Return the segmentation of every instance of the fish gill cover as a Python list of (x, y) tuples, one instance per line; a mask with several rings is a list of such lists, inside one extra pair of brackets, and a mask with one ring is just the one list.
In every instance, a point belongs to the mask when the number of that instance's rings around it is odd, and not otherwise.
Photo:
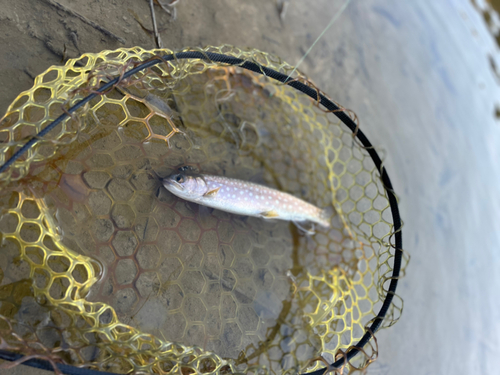
[[(317, 106), (317, 102), (290, 87), (244, 69), (203, 59), (172, 60), (139, 72), (89, 102), (38, 141), (0, 176), (1, 194), (0, 229), (0, 348), (67, 364), (120, 373), (134, 372), (219, 374), (241, 372), (267, 374), (310, 372), (335, 361), (360, 340), (382, 306), (392, 274), (395, 252), (391, 239), (394, 229), (387, 193), (372, 159), (343, 123)], [(5, 163), (20, 147), (70, 106), (134, 65), (170, 50), (147, 51), (137, 47), (84, 55), (63, 65), (52, 67), (36, 78), (33, 88), (20, 94), (0, 121), (0, 163)], [(184, 201), (162, 189), (157, 176), (165, 176), (184, 164), (199, 172), (261, 183), (305, 200), (330, 212), (331, 228), (317, 228), (313, 236), (305, 236), (293, 224), (232, 215)], [(195, 50), (222, 53), (290, 74), (294, 68), (268, 53), (222, 46)], [(345, 371), (369, 365), (377, 356), (374, 339), (361, 354), (346, 362)], [(391, 326), (401, 316), (402, 300), (394, 299), (382, 325)]]

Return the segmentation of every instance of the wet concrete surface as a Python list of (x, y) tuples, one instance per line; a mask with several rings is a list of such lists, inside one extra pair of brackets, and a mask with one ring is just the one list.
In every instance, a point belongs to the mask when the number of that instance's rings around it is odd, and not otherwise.
[[(305, 60), (301, 68), (321, 88), (337, 101), (357, 112), (364, 132), (377, 147), (385, 151), (385, 163), (400, 199), (401, 214), (405, 222), (403, 233), (405, 248), (412, 256), (407, 275), (400, 283), (398, 293), (406, 301), (403, 316), (395, 326), (378, 334), (379, 360), (369, 368), (368, 374), (441, 374), (494, 373), (500, 363), (500, 331), (498, 303), (500, 284), (499, 268), (500, 225), (498, 219), (500, 208), (500, 124), (494, 115), (500, 100), (498, 78), (492, 68), (499, 57), (494, 38), (480, 11), (485, 5), (462, 0), (446, 0), (439, 2), (361, 1), (353, 0), (343, 15)], [(99, 24), (126, 40), (125, 44), (105, 35), (65, 12), (54, 8), (52, 1), (21, 0), (16, 2), (1, 1), (0, 30), (2, 50), (0, 54), (0, 109), (2, 113), (18, 93), (32, 85), (31, 79), (52, 64), (59, 64), (66, 44), (67, 54), (72, 57), (82, 52), (138, 45), (154, 48), (153, 40), (135, 21), (130, 9), (149, 27), (149, 11), (146, 1), (96, 1), (87, 3), (68, 0), (57, 2)], [(249, 46), (277, 54), (290, 63), (295, 64), (341, 5), (340, 1), (323, 0), (312, 3), (291, 1), (284, 20), (280, 20), (275, 4), (264, 0), (237, 4), (222, 0), (201, 3), (182, 0), (177, 7), (177, 20), (169, 22), (169, 16), (158, 10), (164, 44), (167, 48), (228, 43), (242, 47)], [(37, 371), (19, 367), (2, 373), (28, 373)]]

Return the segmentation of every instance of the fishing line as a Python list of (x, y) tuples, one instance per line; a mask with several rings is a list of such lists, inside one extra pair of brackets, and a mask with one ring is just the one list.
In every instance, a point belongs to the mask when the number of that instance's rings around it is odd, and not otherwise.
[[(28, 151), (37, 141), (63, 120), (66, 118), (66, 113), (60, 116), (35, 136), (28, 140), (26, 144), (20, 149), (0, 167), (0, 173), (2, 173), (16, 160), (24, 153)], [(301, 58), (292, 71), (284, 81), (281, 81), (287, 85), (290, 78), (322, 37), (342, 14), (350, 3), (352, 0), (346, 0), (338, 12), (334, 15), (329, 23)], [(119, 76), (96, 91), (97, 93), (93, 93), (86, 97), (66, 111), (70, 114), (72, 113), (95, 97), (100, 93), (104, 92), (112, 87), (119, 82)], [(127, 78), (139, 71), (159, 63), (161, 59), (156, 60), (150, 60), (153, 64), (146, 66), (142, 64), (124, 74), (123, 79)], [(152, 7), (151, 11), (156, 34), (157, 34), (154, 10)], [(159, 49), (161, 47), (161, 40), (155, 36), (155, 40)], [(162, 57), (166, 61), (171, 61), (173, 55)], [(182, 58), (178, 53), (176, 58)]]
[(336, 21), (345, 10), (351, 1), (352, 0), (347, 0), (333, 17), (330, 22), (317, 38), (302, 57), (298, 62), (292, 71), (287, 78), (287, 80), (283, 83), (287, 83), (289, 79), (295, 72), (299, 66), (304, 60), (308, 55), (317, 43), (323, 36), (328, 30)]

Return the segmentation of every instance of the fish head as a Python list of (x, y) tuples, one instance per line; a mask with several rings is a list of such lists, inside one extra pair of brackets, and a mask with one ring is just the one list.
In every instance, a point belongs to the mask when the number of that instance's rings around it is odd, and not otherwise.
[(203, 177), (189, 174), (181, 171), (182, 172), (176, 172), (168, 176), (162, 180), (163, 186), (173, 194), (179, 197), (187, 200), (191, 200), (200, 198), (208, 191), (208, 187), (206, 182)]

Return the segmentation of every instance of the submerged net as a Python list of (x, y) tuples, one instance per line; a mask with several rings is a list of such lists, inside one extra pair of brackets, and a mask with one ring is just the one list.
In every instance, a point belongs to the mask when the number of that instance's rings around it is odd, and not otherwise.
[[(321, 110), (315, 101), (288, 86), (239, 67), (216, 63), (208, 59), (174, 60), (140, 71), (91, 101), (41, 138), (1, 175), (0, 348), (68, 364), (119, 373), (138, 372), (150, 373), (217, 374), (241, 372), (268, 373), (294, 373), (322, 369), (359, 341), (382, 306), (392, 274), (395, 251), (390, 242), (394, 231), (387, 193), (368, 151), (355, 142), (351, 131), (332, 114)], [(52, 67), (36, 78), (33, 88), (19, 95), (0, 122), (0, 165), (6, 162), (20, 147), (73, 104), (141, 61), (173, 51), (134, 48), (83, 55), (61, 67)], [(201, 172), (257, 182), (289, 193), (330, 211), (331, 228), (306, 237), (293, 224), (231, 215), (183, 201), (162, 189), (157, 176), (165, 176), (183, 164)], [(197, 51), (225, 53), (289, 75), (293, 67), (266, 53), (223, 47), (209, 47)], [(345, 373), (365, 366), (376, 358), (377, 352), (373, 342), (344, 366)], [(395, 297), (382, 325), (391, 326), (400, 316), (403, 301)]]

